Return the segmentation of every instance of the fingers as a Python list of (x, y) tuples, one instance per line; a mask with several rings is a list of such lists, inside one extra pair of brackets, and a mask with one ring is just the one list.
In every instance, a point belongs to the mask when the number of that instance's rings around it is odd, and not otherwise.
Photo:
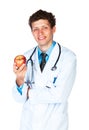
[(15, 73), (19, 72), (18, 73), (22, 71), (26, 71), (26, 67), (27, 69), (26, 64), (24, 64), (20, 67), (17, 67), (15, 62), (13, 65), (13, 72)]

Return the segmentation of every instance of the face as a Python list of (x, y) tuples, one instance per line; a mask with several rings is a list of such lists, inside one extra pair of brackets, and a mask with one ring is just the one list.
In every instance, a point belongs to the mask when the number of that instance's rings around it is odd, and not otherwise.
[(55, 31), (55, 27), (51, 28), (49, 23), (48, 20), (44, 20), (43, 19), (39, 20), (35, 22), (32, 23), (32, 33), (34, 37), (37, 42), (40, 49), (44, 51), (45, 51), (49, 48), (52, 43), (53, 39), (53, 35)]

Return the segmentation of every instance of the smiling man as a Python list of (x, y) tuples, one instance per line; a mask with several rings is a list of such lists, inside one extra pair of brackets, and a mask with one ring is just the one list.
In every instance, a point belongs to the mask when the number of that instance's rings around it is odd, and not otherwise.
[[(68, 98), (69, 96), (75, 80), (76, 74), (76, 55), (72, 51), (56, 42), (53, 38), (53, 36), (56, 30), (56, 21), (55, 16), (51, 13), (40, 9), (31, 15), (29, 19), (29, 23), (33, 36), (36, 41), (38, 45), (30, 50), (24, 53), (25, 58), (26, 56), (27, 62), (17, 69), (17, 67), (15, 63), (13, 65), (13, 70), (16, 75), (15, 86), (14, 84), (13, 91), (13, 95), (16, 101), (23, 102), (23, 108), (22, 112), (20, 130), (68, 130), (68, 113), (67, 115)], [(31, 41), (30, 44), (32, 44)]]

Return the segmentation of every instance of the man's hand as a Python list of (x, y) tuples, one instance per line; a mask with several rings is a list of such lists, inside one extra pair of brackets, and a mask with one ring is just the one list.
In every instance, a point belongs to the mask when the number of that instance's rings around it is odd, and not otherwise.
[(24, 83), (24, 79), (27, 68), (26, 64), (24, 64), (20, 67), (19, 68), (15, 65), (17, 64), (15, 62), (13, 65), (13, 71), (16, 75), (16, 82), (18, 86), (22, 85)]

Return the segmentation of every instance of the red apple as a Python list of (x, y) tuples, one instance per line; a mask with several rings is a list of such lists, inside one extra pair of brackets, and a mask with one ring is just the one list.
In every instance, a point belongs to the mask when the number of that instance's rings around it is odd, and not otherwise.
[(23, 64), (26, 64), (26, 57), (23, 55), (18, 55), (14, 58), (14, 62), (15, 62), (17, 67), (19, 67)]

